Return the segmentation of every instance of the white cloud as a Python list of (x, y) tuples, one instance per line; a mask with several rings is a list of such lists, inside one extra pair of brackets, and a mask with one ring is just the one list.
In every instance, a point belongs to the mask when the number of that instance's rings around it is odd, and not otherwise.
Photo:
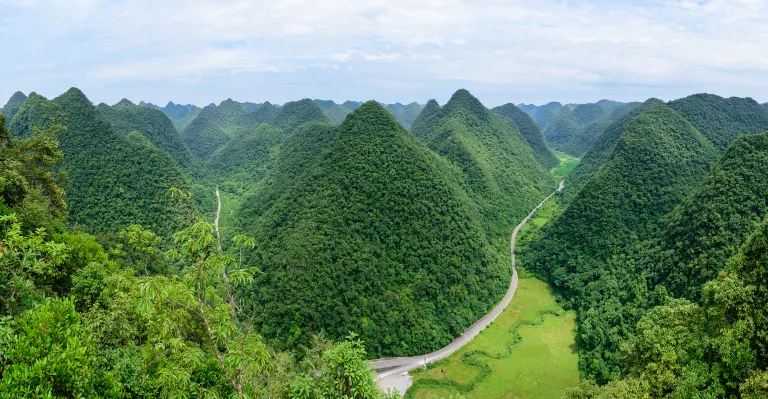
[[(354, 93), (360, 98), (422, 95), (420, 102), (443, 91), (443, 87), (473, 87), (493, 93), (503, 89), (509, 92), (509, 101), (588, 100), (610, 94), (625, 100), (645, 95), (680, 96), (699, 91), (717, 91), (725, 95), (749, 95), (768, 100), (768, 0), (665, 1), (599, 0), (580, 2), (542, 1), (366, 0), (306, 1), (302, 0), (258, 1), (140, 0), (120, 2), (91, 0), (67, 1), (0, 1), (0, 23), (0, 35), (9, 61), (0, 66), (0, 72), (7, 80), (44, 86), (41, 76), (59, 76), (55, 88), (64, 84), (94, 87), (111, 100), (125, 95), (111, 92), (132, 82), (151, 82), (154, 95), (180, 89), (176, 81), (209, 82), (199, 90), (209, 90), (213, 86), (233, 91), (232, 85), (216, 85), (217, 81), (251, 78), (253, 73), (277, 73), (295, 76), (296, 85), (287, 78), (272, 87), (260, 80), (258, 88), (266, 95), (275, 96), (306, 90), (305, 96), (334, 92), (326, 78), (312, 82), (311, 72), (336, 71), (347, 78), (332, 82), (351, 87), (335, 87), (339, 92)], [(430, 90), (430, 85), (441, 85), (440, 90)], [(536, 97), (518, 98), (522, 94)]]

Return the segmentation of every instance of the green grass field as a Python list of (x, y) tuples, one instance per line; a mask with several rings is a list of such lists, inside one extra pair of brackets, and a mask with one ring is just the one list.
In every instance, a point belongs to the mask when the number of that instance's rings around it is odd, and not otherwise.
[(457, 397), (472, 398), (557, 398), (562, 396), (566, 389), (578, 384), (579, 378), (573, 332), (575, 325), (575, 313), (565, 312), (557, 306), (547, 284), (534, 278), (519, 279), (519, 285), (512, 303), (505, 310), (498, 319), (469, 344), (450, 357), (432, 365), (426, 370), (420, 369), (413, 372), (414, 384), (406, 394), (406, 398), (424, 399)]
[(557, 157), (560, 161), (560, 165), (556, 167), (551, 170), (552, 175), (559, 180), (563, 179), (570, 174), (573, 169), (579, 164), (580, 160), (567, 154), (555, 151), (553, 152)]

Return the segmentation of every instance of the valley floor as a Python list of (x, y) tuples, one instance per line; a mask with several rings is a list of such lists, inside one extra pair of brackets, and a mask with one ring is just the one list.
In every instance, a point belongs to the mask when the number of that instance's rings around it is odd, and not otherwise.
[(405, 397), (421, 399), (446, 398), (460, 394), (467, 398), (560, 398), (567, 388), (577, 385), (579, 380), (578, 362), (573, 333), (575, 326), (575, 313), (563, 311), (556, 303), (547, 284), (535, 278), (520, 278), (514, 301), (506, 308), (500, 317), (469, 344), (450, 357), (432, 365), (426, 370), (420, 369), (411, 373), (414, 382)]

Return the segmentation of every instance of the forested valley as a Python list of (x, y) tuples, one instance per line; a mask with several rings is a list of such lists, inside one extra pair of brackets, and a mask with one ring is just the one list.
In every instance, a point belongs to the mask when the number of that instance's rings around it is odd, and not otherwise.
[(0, 398), (361, 398), (396, 398), (378, 388), (369, 359), (426, 354), (446, 346), (497, 304), (510, 284), (509, 234), (562, 180), (552, 171), (567, 157), (581, 159), (553, 200), (548, 221), (530, 232), (518, 254), (519, 274), (539, 278), (552, 286), (558, 307), (576, 314), (575, 346), (582, 383), (563, 393), (568, 398), (768, 398), (768, 142), (768, 105), (750, 99), (698, 94), (668, 102), (653, 98), (640, 102), (549, 103), (541, 106), (509, 103), (489, 109), (467, 90), (457, 90), (443, 106), (436, 101), (397, 103), (300, 99), (283, 103), (224, 101), (206, 106), (120, 101), (114, 105), (94, 104), (74, 87), (53, 99), (16, 92), (0, 112)]

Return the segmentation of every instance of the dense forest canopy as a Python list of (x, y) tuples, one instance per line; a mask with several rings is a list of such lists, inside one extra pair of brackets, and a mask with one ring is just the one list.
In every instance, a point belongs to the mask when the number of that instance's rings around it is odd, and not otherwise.
[[(435, 100), (411, 104), (303, 99), (282, 104), (225, 101), (202, 108), (170, 102), (164, 107), (127, 101), (95, 106), (75, 88), (50, 101), (39, 94), (15, 92), (0, 114), (0, 397), (163, 397), (382, 398), (365, 358), (423, 354), (446, 345), (493, 306), (509, 284), (508, 233), (557, 183), (548, 171), (560, 163), (551, 149), (582, 157), (556, 201), (551, 221), (536, 229), (519, 255), (521, 275), (532, 273), (553, 285), (560, 305), (577, 311), (576, 344), (583, 383), (566, 393), (566, 398), (768, 398), (768, 360), (765, 281), (768, 258), (768, 108), (751, 99), (698, 94), (665, 103), (653, 98), (637, 104), (605, 100), (587, 104), (505, 105), (490, 110), (466, 90), (458, 90), (442, 108)], [(219, 222), (221, 245), (212, 225), (219, 187), (223, 207)]]
[(173, 187), (188, 191), (188, 182), (174, 159), (166, 152), (158, 148), (148, 140), (138, 141), (121, 136), (109, 122), (91, 103), (81, 91), (73, 88), (50, 102), (39, 95), (29, 96), (11, 123), (11, 134), (20, 137), (33, 137), (36, 131), (49, 129), (57, 123), (64, 128), (57, 138), (64, 156), (59, 166), (67, 172), (68, 182), (64, 187), (69, 208), (68, 222), (84, 227), (88, 232), (97, 233), (116, 232), (132, 224), (140, 224), (165, 237), (181, 228), (184, 221), (194, 210), (191, 204), (172, 197), (169, 190)]
[(510, 103), (505, 105), (494, 108), (492, 109), (513, 127), (519, 130), (534, 152), (534, 156), (539, 163), (547, 170), (551, 169), (559, 164), (559, 161), (550, 150), (545, 141), (542, 132), (531, 117), (515, 105)]
[[(279, 352), (266, 345), (239, 309), (235, 288), (253, 280), (256, 269), (225, 254), (217, 245), (213, 225), (192, 219), (173, 238), (169, 252), (159, 249), (160, 237), (134, 224), (114, 235), (93, 236), (81, 231), (65, 229), (59, 218), (67, 211), (53, 167), (62, 157), (56, 142), (65, 126), (54, 124), (24, 139), (13, 139), (5, 127), (5, 116), (0, 117), (0, 231), (0, 398), (105, 398), (210, 397), (295, 399), (300, 398), (339, 398), (374, 399), (395, 398), (377, 390), (362, 343), (352, 334), (338, 344), (318, 335), (301, 351)], [(230, 250), (247, 252), (253, 249), (253, 238), (238, 236)], [(79, 93), (70, 91), (59, 99), (65, 112), (75, 111), (67, 101), (83, 102)], [(53, 223), (37, 225), (41, 218)]]
[(461, 171), (462, 184), (470, 195), (480, 206), (481, 211), (494, 236), (507, 234), (509, 227), (522, 218), (550, 191), (555, 187), (555, 183), (546, 169), (536, 161), (534, 151), (518, 129), (484, 106), (467, 91), (462, 89), (456, 92), (442, 109), (436, 102), (430, 101), (414, 124), (412, 133)]
[(185, 145), (169, 119), (161, 111), (151, 108), (138, 106), (125, 99), (110, 107), (105, 104), (100, 104), (97, 108), (102, 115), (109, 121), (120, 134), (127, 135), (132, 132), (137, 131), (145, 137), (156, 147), (165, 151), (177, 161), (182, 168), (191, 168), (195, 161), (191, 153)]
[[(283, 170), (281, 176), (300, 173), (293, 181), (276, 176), (268, 188), (284, 192), (249, 231), (256, 237), (258, 259), (263, 271), (248, 294), (250, 311), (259, 318), (264, 334), (274, 339), (279, 348), (306, 342), (313, 331), (324, 331), (332, 337), (344, 336), (347, 331), (358, 331), (369, 352), (374, 356), (418, 354), (435, 349), (449, 342), (475, 319), (485, 312), (504, 290), (510, 271), (494, 250), (478, 219), (476, 207), (459, 186), (450, 166), (404, 130), (384, 108), (375, 102), (368, 102), (349, 115), (333, 135), (321, 124), (295, 131), (303, 136), (291, 140), (292, 151), (284, 150), (279, 154), (308, 160), (314, 152), (312, 164), (297, 171)], [(256, 203), (247, 208), (257, 210), (260, 204)], [(289, 165), (279, 160), (280, 169)]]

